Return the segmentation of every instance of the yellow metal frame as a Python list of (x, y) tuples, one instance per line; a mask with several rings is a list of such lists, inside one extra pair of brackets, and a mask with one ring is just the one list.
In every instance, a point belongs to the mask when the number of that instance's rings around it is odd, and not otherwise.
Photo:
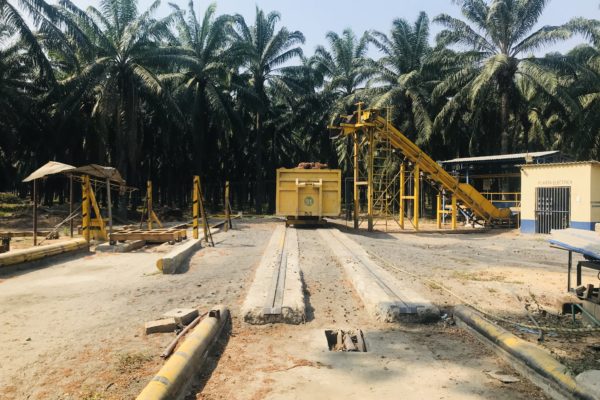
[(192, 191), (193, 199), (192, 213), (193, 223), (193, 236), (195, 240), (199, 238), (198, 226), (200, 217), (202, 219), (202, 223), (204, 238), (205, 242), (209, 245), (214, 246), (214, 242), (208, 224), (207, 217), (204, 206), (202, 190), (201, 189), (200, 176), (194, 176), (193, 179), (193, 193)]
[[(89, 243), (92, 237), (96, 240), (108, 240), (108, 237), (106, 229), (106, 223), (102, 217), (100, 210), (90, 183), (90, 179), (88, 175), (84, 175), (82, 181), (82, 233), (85, 240)], [(93, 210), (96, 217), (92, 218), (91, 212)]]
[(147, 214), (148, 212), (147, 219), (147, 225), (149, 230), (153, 230), (153, 220), (161, 229), (163, 226), (161, 222), (153, 210), (153, 196), (152, 181), (148, 180), (147, 183)]
[[(460, 201), (462, 206), (471, 209), (474, 214), (487, 222), (511, 220), (511, 210), (506, 208), (498, 208), (489, 200), (469, 184), (459, 182), (397, 129), (385, 118), (380, 115), (380, 109), (364, 110), (359, 102), (357, 112), (347, 118), (348, 122), (339, 124), (338, 128), (344, 136), (352, 136), (354, 147), (354, 225), (356, 229), (359, 224), (358, 220), (359, 208), (358, 187), (366, 182), (359, 182), (359, 133), (364, 135), (367, 139), (365, 144), (371, 147), (369, 151), (369, 159), (372, 158), (374, 140), (376, 136), (388, 139), (393, 147), (400, 150), (408, 160), (414, 164), (414, 192), (412, 196), (405, 196), (404, 177), (406, 171), (401, 171), (401, 199), (401, 209), (399, 221), (401, 227), (404, 227), (404, 200), (413, 200), (415, 229), (419, 229), (419, 206), (420, 176), (421, 172), (428, 175), (432, 180), (440, 184), (447, 192), (452, 193), (454, 201)], [(368, 208), (369, 230), (373, 229), (372, 190), (372, 164), (369, 164), (370, 169), (367, 183), (368, 189)]]
[(437, 228), (440, 229), (442, 228), (442, 222), (443, 216), (450, 214), (451, 216), (451, 229), (456, 231), (457, 227), (457, 205), (456, 196), (451, 196), (451, 202), (450, 211), (446, 208), (442, 208), (442, 196), (438, 194), (437, 197), (436, 218), (437, 224)]

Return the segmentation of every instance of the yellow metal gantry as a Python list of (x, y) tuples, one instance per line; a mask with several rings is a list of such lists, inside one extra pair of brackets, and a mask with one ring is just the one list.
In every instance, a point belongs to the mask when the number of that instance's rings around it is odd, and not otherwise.
[[(108, 240), (108, 236), (106, 230), (106, 223), (103, 219), (91, 185), (89, 176), (85, 174), (82, 178), (82, 233), (85, 240), (89, 243), (92, 237), (96, 240)], [(94, 213), (94, 217), (92, 219), (92, 209)]]
[[(345, 136), (353, 137), (354, 185), (353, 197), (354, 207), (354, 227), (359, 228), (359, 187), (367, 185), (367, 201), (368, 207), (367, 214), (369, 231), (373, 229), (373, 153), (377, 140), (388, 140), (393, 147), (401, 151), (405, 157), (413, 166), (413, 195), (406, 195), (406, 168), (403, 162), (400, 168), (400, 193), (399, 197), (400, 205), (399, 225), (404, 229), (406, 200), (413, 200), (413, 225), (415, 229), (419, 229), (420, 184), (422, 174), (426, 174), (431, 180), (439, 184), (440, 188), (451, 194), (452, 204), (452, 226), (456, 227), (456, 216), (459, 205), (470, 210), (474, 216), (478, 217), (486, 223), (490, 223), (509, 220), (512, 212), (507, 208), (498, 208), (487, 199), (473, 187), (466, 183), (461, 183), (449, 174), (438, 164), (390, 123), (388, 119), (381, 116), (381, 110), (373, 109), (363, 110), (360, 102), (357, 110), (353, 115), (346, 117), (346, 122), (341, 123), (336, 128)], [(359, 148), (362, 144), (368, 146), (367, 165), (368, 171), (367, 182), (359, 181)], [(440, 206), (437, 210), (438, 218), (440, 217)]]

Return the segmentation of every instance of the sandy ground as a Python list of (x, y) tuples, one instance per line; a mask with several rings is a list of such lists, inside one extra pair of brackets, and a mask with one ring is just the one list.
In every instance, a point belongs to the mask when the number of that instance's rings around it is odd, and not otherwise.
[(272, 230), (272, 223), (254, 223), (250, 226), (238, 221), (234, 232), (214, 234), (216, 248), (204, 248), (193, 257), (187, 270), (178, 275), (163, 275), (158, 273), (154, 263), (168, 248), (159, 246), (143, 251), (125, 254), (102, 253), (72, 257), (37, 268), (0, 276), (0, 383), (1, 399), (123, 399), (134, 398), (163, 363), (159, 355), (175, 334), (143, 335), (143, 326), (145, 321), (159, 318), (162, 313), (177, 307), (199, 307), (202, 311), (218, 303), (228, 304), (235, 314), (239, 306), (236, 302), (261, 255)]
[[(469, 335), (449, 324), (409, 325), (376, 323), (365, 311), (330, 252), (311, 229), (299, 230), (300, 262), (306, 285), (308, 320), (304, 325), (247, 326), (239, 320), (239, 310), (254, 272), (276, 223), (272, 220), (235, 221), (236, 230), (213, 235), (217, 246), (199, 251), (180, 275), (159, 275), (154, 263), (169, 247), (159, 246), (128, 254), (99, 253), (60, 259), (34, 269), (0, 274), (0, 390), (3, 399), (133, 399), (163, 363), (159, 355), (175, 334), (143, 335), (143, 324), (174, 307), (199, 307), (202, 311), (220, 302), (230, 307), (233, 317), (231, 333), (200, 378), (192, 399), (397, 398), (483, 398), (518, 399), (545, 398), (539, 390), (525, 381), (508, 385), (490, 378), (485, 371), (515, 372)], [(566, 287), (565, 254), (549, 248), (542, 238), (522, 237), (512, 232), (469, 235), (403, 235), (371, 234), (351, 235), (359, 244), (400, 266), (442, 281), (465, 297), (490, 310), (515, 315), (522, 309), (512, 293), (526, 294), (534, 290), (542, 304), (551, 304), (555, 294), (560, 295)], [(323, 329), (361, 328), (365, 333), (369, 352), (361, 354), (329, 353)], [(456, 301), (433, 287), (413, 283), (440, 306), (451, 306)], [(398, 278), (408, 279), (396, 271)]]
[[(370, 252), (379, 256), (401, 270), (390, 267), (386, 268), (399, 279), (408, 281), (442, 308), (467, 302), (495, 315), (526, 324), (532, 325), (525, 310), (526, 305), (538, 323), (543, 326), (582, 327), (582, 323), (572, 324), (571, 317), (559, 315), (560, 307), (567, 294), (567, 252), (549, 247), (547, 235), (524, 235), (516, 230), (493, 230), (485, 233), (453, 234), (429, 233), (425, 234), (387, 233), (379, 232), (369, 233), (362, 231), (358, 234), (350, 230), (346, 230), (352, 238)], [(600, 338), (597, 334), (579, 335), (564, 335), (546, 334), (544, 342), (538, 343), (536, 334), (505, 324), (501, 324), (522, 338), (544, 347), (569, 368), (574, 375), (589, 369), (600, 369)], [(597, 273), (583, 269), (583, 283), (599, 284)], [(459, 297), (453, 296), (434, 283), (416, 279), (408, 273), (423, 277), (443, 285)], [(581, 257), (573, 254), (573, 270)], [(575, 271), (571, 277), (575, 285)]]

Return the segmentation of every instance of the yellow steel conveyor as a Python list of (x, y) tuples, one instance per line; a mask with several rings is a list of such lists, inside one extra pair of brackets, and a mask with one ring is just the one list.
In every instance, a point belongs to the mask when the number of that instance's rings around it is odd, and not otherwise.
[(375, 134), (388, 139), (393, 147), (401, 151), (407, 159), (414, 163), (434, 181), (440, 184), (448, 191), (454, 194), (464, 207), (469, 208), (477, 216), (489, 223), (509, 220), (511, 216), (510, 208), (498, 208), (468, 183), (461, 183), (453, 177), (409, 139), (380, 115), (380, 110), (364, 110), (360, 109), (347, 119), (347, 123), (341, 123), (339, 127), (345, 135), (352, 135), (360, 131), (375, 129)]

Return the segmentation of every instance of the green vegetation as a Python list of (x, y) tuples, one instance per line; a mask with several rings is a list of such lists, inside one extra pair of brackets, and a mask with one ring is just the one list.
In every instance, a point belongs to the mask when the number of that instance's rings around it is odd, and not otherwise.
[[(100, 0), (98, 8), (79, 9), (69, 0), (60, 0), (55, 6), (42, 0), (0, 0), (0, 190), (25, 190), (19, 180), (46, 161), (55, 160), (78, 165), (94, 163), (117, 166), (131, 186), (142, 187), (151, 178), (158, 193), (156, 202), (175, 207), (188, 202), (191, 175), (201, 174), (209, 201), (220, 199), (219, 185), (230, 179), (235, 208), (274, 209), (274, 168), (294, 165), (301, 161), (321, 161), (348, 171), (349, 142), (340, 139), (331, 141), (326, 128), (340, 113), (350, 113), (359, 100), (372, 107), (390, 107), (392, 121), (435, 158), (558, 149), (580, 160), (600, 157), (600, 22), (581, 18), (535, 30), (549, 0), (455, 0), (463, 15), (461, 19), (442, 14), (431, 19), (423, 12), (413, 22), (399, 15), (388, 32), (329, 32), (311, 56), (302, 52), (303, 33), (281, 26), (279, 13), (257, 9), (253, 22), (238, 15), (219, 15), (214, 4), (200, 10), (193, 1), (183, 8), (171, 3), (171, 13), (163, 19), (155, 18), (158, 0), (142, 10), (136, 0)], [(585, 41), (567, 54), (531, 55), (577, 34)], [(48, 183), (39, 191), (45, 197), (62, 199), (60, 185)], [(432, 41), (429, 24), (440, 24), (444, 29)], [(379, 55), (371, 59), (369, 49), (376, 49)]]

